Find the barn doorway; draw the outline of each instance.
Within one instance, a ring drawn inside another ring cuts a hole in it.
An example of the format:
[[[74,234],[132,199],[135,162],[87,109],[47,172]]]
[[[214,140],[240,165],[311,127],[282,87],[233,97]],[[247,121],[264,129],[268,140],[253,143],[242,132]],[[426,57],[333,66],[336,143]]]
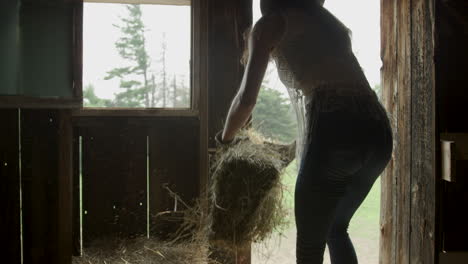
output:
[[[380,97],[381,91],[381,83],[380,71],[382,64],[380,57],[380,1],[366,0],[357,2],[326,1],[325,6],[352,31],[353,50],[361,65],[371,86]],[[380,211],[381,183],[379,178],[374,185],[367,198],[356,213],[350,225],[349,232],[354,244],[360,264],[374,264],[379,262],[379,247],[380,231],[379,227]],[[286,188],[284,195],[284,202],[289,211],[288,219],[289,224],[282,232],[274,235],[268,242],[254,245],[252,252],[252,263],[259,264],[263,263],[274,264],[295,264],[295,248],[296,232],[293,209],[295,179],[297,175],[297,164],[293,162],[283,176],[283,182]],[[272,97],[275,93],[290,104],[286,89],[277,76],[275,63],[269,65],[260,95]],[[286,140],[290,139],[286,133],[282,133],[280,128],[273,128],[267,124],[258,124],[258,129],[270,137],[275,133],[267,129],[275,129],[276,133],[280,132],[281,135],[276,135],[276,140]],[[253,19],[254,23],[262,16],[259,8],[260,0],[253,0]],[[294,110],[291,108],[289,131],[297,131],[297,124],[295,120]],[[324,257],[324,263],[330,263],[327,251]],[[263,113],[258,113],[265,120]],[[348,10],[357,10],[354,13]]]

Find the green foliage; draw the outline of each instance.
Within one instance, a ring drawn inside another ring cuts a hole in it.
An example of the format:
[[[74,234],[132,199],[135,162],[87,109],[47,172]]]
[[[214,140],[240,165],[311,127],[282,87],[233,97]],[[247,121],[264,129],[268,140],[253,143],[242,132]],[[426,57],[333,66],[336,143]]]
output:
[[[289,100],[278,91],[263,85],[258,97],[256,106],[253,115],[253,126],[260,132],[267,137],[284,142],[291,142],[296,138],[297,130],[296,120]]]

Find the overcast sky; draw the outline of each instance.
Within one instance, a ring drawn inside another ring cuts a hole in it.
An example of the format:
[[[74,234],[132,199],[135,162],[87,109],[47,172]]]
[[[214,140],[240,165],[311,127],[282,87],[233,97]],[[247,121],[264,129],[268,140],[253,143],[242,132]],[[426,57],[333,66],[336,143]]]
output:
[[[118,4],[105,4],[85,3],[84,16],[84,85],[92,83],[96,88],[98,96],[106,98],[112,98],[114,93],[119,91],[117,80],[106,81],[103,79],[107,72],[115,67],[119,67],[128,65],[120,57],[114,45],[121,34],[112,24],[120,24],[120,17],[127,15],[124,5]],[[160,61],[162,32],[166,32],[167,49],[167,64],[168,72],[181,76],[187,76],[186,81],[188,83],[190,51],[190,7],[180,6],[142,5],[143,15],[143,20],[147,28],[146,38],[148,53],[153,60],[151,71],[156,73],[160,70]],[[380,1],[374,0],[326,0],[325,7],[341,20],[352,31],[353,49],[372,87],[380,83],[380,69],[381,65],[380,54]],[[259,0],[254,0],[254,22],[260,17]],[[270,84],[279,89],[284,89],[276,76],[272,75]]]

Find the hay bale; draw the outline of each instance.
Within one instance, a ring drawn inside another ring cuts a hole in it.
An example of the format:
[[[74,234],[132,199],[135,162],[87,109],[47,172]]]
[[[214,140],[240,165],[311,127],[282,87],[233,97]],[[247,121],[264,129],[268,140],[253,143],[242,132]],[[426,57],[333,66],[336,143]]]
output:
[[[212,167],[211,180],[209,191],[211,198],[210,205],[211,230],[210,239],[213,244],[226,249],[243,248],[253,242],[260,242],[271,235],[274,230],[280,229],[286,225],[286,212],[282,205],[282,193],[283,187],[280,180],[281,171],[293,160],[295,145],[280,145],[268,142],[252,131],[245,131],[240,134],[241,139],[234,145],[220,147],[217,153]]]

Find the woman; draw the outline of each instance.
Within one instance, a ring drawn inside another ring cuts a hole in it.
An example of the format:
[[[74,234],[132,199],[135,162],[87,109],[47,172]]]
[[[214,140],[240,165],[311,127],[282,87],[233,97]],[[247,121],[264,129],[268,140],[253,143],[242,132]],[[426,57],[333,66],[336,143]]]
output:
[[[299,138],[301,162],[295,190],[295,209],[297,232],[296,257],[299,264],[309,264],[322,263],[325,245],[328,244],[332,264],[350,264],[357,263],[357,258],[347,230],[351,218],[390,159],[392,150],[392,136],[388,118],[366,79],[353,53],[348,29],[322,6],[323,0],[261,0],[262,17],[253,28],[248,44],[249,56],[240,88],[231,105],[220,141],[226,143],[232,141],[239,129],[243,127],[251,114],[270,58],[275,59],[281,81],[287,86],[298,113],[299,123],[303,125]]]

